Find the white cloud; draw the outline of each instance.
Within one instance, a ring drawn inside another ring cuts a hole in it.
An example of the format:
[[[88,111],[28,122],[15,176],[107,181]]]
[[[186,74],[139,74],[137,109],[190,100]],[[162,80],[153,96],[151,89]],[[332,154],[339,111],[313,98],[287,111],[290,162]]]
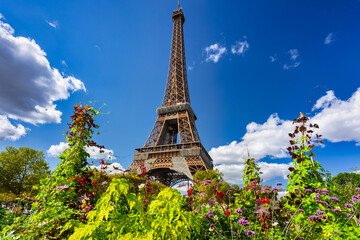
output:
[[[324,44],[327,45],[335,41],[335,37],[334,33],[330,32],[332,33],[329,33],[326,37],[324,41]]]
[[[346,101],[341,100],[335,97],[334,91],[328,91],[326,95],[319,99],[316,103],[314,108],[322,110],[314,116],[311,121],[318,124],[320,128],[319,128],[318,132],[323,135],[323,138],[331,142],[351,141],[355,141],[357,146],[360,146],[360,88],[358,88],[356,92]]]
[[[247,149],[249,149],[251,156],[257,160],[267,157],[276,158],[285,158],[289,157],[286,149],[289,145],[289,138],[288,133],[293,132],[294,126],[290,120],[281,120],[277,114],[272,114],[264,124],[258,124],[254,122],[247,125],[246,129],[247,131],[240,142],[234,141],[230,144],[211,149],[209,153],[220,171],[224,173],[224,178],[233,183],[239,183],[242,175],[244,159],[247,158]],[[326,95],[318,99],[313,109],[314,116],[310,118],[310,122],[319,124],[318,133],[323,134],[322,138],[331,142],[353,141],[360,147],[360,87],[349,99],[344,101],[336,98],[333,91],[328,91]],[[274,163],[258,162],[264,173],[262,177],[266,180],[279,176],[287,176],[289,164],[278,164]]]
[[[47,20],[45,21],[52,27],[56,29],[58,26],[58,21],[53,21],[51,22]]]
[[[287,180],[287,175],[291,172],[287,169],[293,165],[291,163],[287,164],[268,163],[264,162],[259,162],[256,164],[258,164],[261,169],[260,171],[264,174],[260,174],[260,176],[264,181],[265,182],[271,179],[278,177],[282,177]],[[244,165],[242,164],[221,164],[223,165],[216,166],[217,169],[224,174],[224,179],[230,183],[235,184],[243,184],[243,179],[242,181]]]
[[[274,56],[269,56],[270,60],[270,62],[274,62],[278,59]]]
[[[86,148],[86,151],[90,154],[90,158],[93,159],[97,159],[112,160],[117,158],[113,155],[113,151],[108,149],[101,149],[105,152],[100,153],[100,149],[97,147],[91,146]],[[47,151],[48,155],[51,157],[56,157],[58,156],[65,150],[69,147],[68,143],[62,142],[60,142],[60,143],[56,145],[52,145]]]
[[[206,62],[210,62],[211,61],[215,63],[217,63],[222,56],[223,55],[226,53],[226,47],[219,45],[221,44],[216,43],[210,46],[205,48],[206,54]]]
[[[313,111],[322,108],[328,108],[331,103],[337,100],[333,91],[327,91],[326,95],[317,100],[317,101],[313,108],[312,109]]]
[[[0,12],[0,19],[5,19],[5,18]]]
[[[0,141],[5,140],[10,140],[14,141],[19,139],[20,137],[24,136],[29,129],[26,128],[20,124],[18,124],[15,128],[15,126],[11,124],[7,117],[5,116],[0,115]]]
[[[298,49],[290,49],[288,52],[288,53],[290,56],[290,62],[283,65],[283,69],[286,69],[287,70],[291,68],[295,68],[299,66],[301,63],[298,59],[299,55],[300,57]]]
[[[234,141],[227,145],[216,148],[212,148],[209,153],[213,159],[215,164],[228,164],[243,163],[245,158],[247,158],[247,149],[248,149],[252,157],[258,160],[268,156],[275,158],[282,158],[287,157],[287,152],[286,148],[288,147],[290,138],[288,134],[293,129],[291,121],[285,121],[280,119],[277,114],[272,114],[264,124],[258,124],[254,122],[250,123],[246,126],[247,131],[240,142]]]
[[[231,50],[232,54],[241,55],[243,55],[249,48],[249,44],[246,39],[246,37],[245,36],[243,41],[236,41],[234,45],[231,46]]]
[[[67,62],[66,64],[65,60],[62,60],[61,63],[63,65],[66,67],[68,67]]]
[[[123,173],[124,169],[125,170],[120,163],[114,162],[116,163],[112,163],[108,165],[105,165],[102,167],[106,166],[105,170],[104,168],[103,170],[101,165],[97,166],[92,166],[89,168],[95,168],[99,171],[103,171],[109,174]]]
[[[193,70],[195,65],[195,61],[194,60],[190,66],[189,64],[188,70],[191,71]]]
[[[45,53],[36,42],[32,39],[20,36],[14,36],[14,29],[8,24],[0,20],[0,110],[0,114],[12,119],[19,120],[33,124],[56,123],[60,123],[62,113],[56,109],[55,101],[67,99],[70,95],[70,92],[74,92],[80,90],[86,91],[84,83],[72,76],[65,77],[59,73],[57,69],[51,67]]]

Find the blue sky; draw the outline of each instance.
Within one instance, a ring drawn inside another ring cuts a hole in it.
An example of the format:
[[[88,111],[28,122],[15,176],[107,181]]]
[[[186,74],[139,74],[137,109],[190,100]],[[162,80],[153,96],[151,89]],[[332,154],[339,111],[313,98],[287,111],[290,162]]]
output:
[[[313,120],[317,120],[325,139],[325,145],[316,149],[319,162],[334,175],[360,166],[360,86],[360,1],[353,0],[301,1],[221,1],[207,0],[181,1],[186,20],[184,26],[189,87],[192,106],[198,117],[196,124],[203,144],[229,181],[240,182],[244,151],[247,147],[265,169],[268,182],[282,181],[291,160],[286,155],[283,150],[288,141],[286,132],[291,128],[289,120],[296,118],[299,112],[307,112],[314,86],[325,86],[315,89],[313,97],[313,110],[308,113]],[[144,145],[156,118],[156,108],[161,105],[167,76],[172,29],[171,15],[177,4],[176,0],[140,1],[36,1],[0,0],[0,61],[4,66],[0,70],[0,108],[0,150],[4,150],[6,146],[29,147],[46,152],[46,159],[54,169],[58,162],[57,158],[47,152],[52,145],[55,152],[63,147],[60,143],[65,141],[64,132],[72,114],[73,105],[80,102],[96,101],[95,108],[106,104],[97,120],[101,127],[101,135],[94,138],[97,142],[113,152],[116,158],[112,161],[127,167],[132,161],[133,149]]]

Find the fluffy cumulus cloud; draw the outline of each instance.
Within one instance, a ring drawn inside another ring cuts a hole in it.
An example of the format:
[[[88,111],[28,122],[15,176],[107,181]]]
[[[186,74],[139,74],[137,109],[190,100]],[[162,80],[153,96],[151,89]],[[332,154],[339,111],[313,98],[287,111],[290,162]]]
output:
[[[290,49],[288,52],[289,58],[290,56],[290,60],[289,62],[284,64],[282,68],[287,70],[291,68],[297,68],[300,64],[301,63],[298,59],[300,55],[298,49]]]
[[[357,146],[360,146],[360,87],[349,99],[344,101],[336,98],[333,91],[328,91],[326,95],[319,99],[316,103],[314,109],[315,110],[320,111],[310,120],[312,121],[320,126],[319,133],[323,135],[323,138],[331,142],[351,141],[355,141]]]
[[[16,126],[12,125],[6,116],[1,116],[0,114],[0,141],[5,140],[10,140],[14,141],[25,135],[27,130],[25,127],[19,124]]]
[[[221,44],[216,43],[212,45],[205,48],[206,56],[206,62],[210,62],[217,63],[222,56],[226,53],[226,47],[219,45]]]
[[[335,41],[335,37],[334,33],[330,32],[332,33],[330,33],[325,37],[324,44],[327,45]]]
[[[281,120],[276,113],[268,118],[266,122],[262,124],[258,124],[254,122],[248,124],[246,128],[247,132],[242,138],[242,141],[234,141],[227,145],[216,148],[212,148],[209,153],[214,160],[214,164],[242,164],[247,156],[247,152],[248,150],[252,157],[256,159],[261,159],[267,156],[274,158],[282,158],[287,157],[286,148],[288,147],[290,138],[288,134],[292,129],[292,125],[291,121]]]
[[[243,37],[245,38],[241,41],[236,41],[231,47],[231,53],[237,55],[243,55],[249,48],[249,44],[247,40],[246,41],[246,37]]]
[[[100,149],[96,147],[92,146],[91,147],[87,147],[86,150],[90,155],[90,158],[95,159],[108,159],[110,160],[115,159],[117,158],[113,155],[113,151],[108,149],[103,149],[102,148],[103,152],[100,152]],[[60,143],[56,145],[52,145],[47,151],[48,155],[51,157],[56,157],[58,156],[65,150],[69,147],[68,143],[62,142],[60,142]]]
[[[34,40],[29,38],[14,35],[14,29],[8,24],[0,20],[0,112],[0,116],[22,121],[33,124],[56,123],[60,123],[62,113],[56,109],[55,101],[67,99],[70,95],[70,92],[74,92],[80,90],[86,90],[83,82],[71,76],[64,76],[56,69],[51,67],[49,62],[46,57],[46,54]]]
[[[244,159],[247,158],[247,149],[252,157],[258,160],[268,157],[275,159],[278,158],[288,158],[287,149],[289,142],[289,138],[288,133],[293,131],[292,121],[280,119],[277,114],[272,114],[265,123],[261,124],[252,122],[246,126],[246,133],[239,142],[235,141],[230,144],[211,149],[209,153],[213,159],[218,169],[224,173],[224,177],[230,182],[237,183],[241,182]],[[341,100],[336,97],[333,91],[329,91],[315,103],[310,121],[319,125],[318,133],[323,135],[323,139],[331,142],[352,141],[358,146],[360,146],[360,87],[348,100]],[[268,180],[277,177],[285,177],[288,173],[289,164],[268,163],[259,161],[264,180]]]

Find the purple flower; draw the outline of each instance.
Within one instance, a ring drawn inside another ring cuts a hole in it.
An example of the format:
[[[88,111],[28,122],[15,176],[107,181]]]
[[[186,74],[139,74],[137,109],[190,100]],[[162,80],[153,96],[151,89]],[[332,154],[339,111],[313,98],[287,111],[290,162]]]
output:
[[[213,181],[209,180],[205,180],[203,184],[204,186],[209,184]]]
[[[323,190],[321,189],[315,189],[315,192],[321,192]]]
[[[312,193],[313,191],[310,189],[305,189],[306,192]]]
[[[283,184],[279,182],[275,185],[280,186]]]
[[[359,187],[355,189],[358,191],[360,191],[360,188]]]
[[[202,215],[205,217],[203,218],[207,218],[207,215],[206,214]]]
[[[329,199],[335,202],[339,202],[339,199],[335,197],[329,197]]]
[[[246,220],[239,220],[238,223],[243,226],[249,226],[249,222]]]
[[[324,205],[324,206],[328,206],[330,204],[326,203],[328,202],[322,201],[317,200],[316,203],[320,203]]]
[[[340,209],[335,209],[333,210],[335,213],[339,213],[340,211]]]
[[[352,199],[353,203],[357,203],[357,202],[359,199],[359,197],[354,195],[353,194]]]
[[[321,218],[323,219],[327,219],[326,215],[322,215]]]
[[[299,239],[304,239],[304,237],[300,236]]]
[[[249,237],[254,236],[254,232],[250,230],[244,230],[244,231]]]
[[[310,221],[317,221],[317,222],[321,221],[321,218],[319,216],[313,215],[308,218]]]
[[[325,213],[321,210],[316,210],[317,214],[320,215],[324,214]]]
[[[347,203],[345,203],[345,207],[350,208],[354,207],[350,204],[348,203]]]
[[[316,193],[314,197],[315,199],[319,199],[320,198],[320,194],[318,193]]]
[[[208,211],[208,216],[211,217],[213,217],[213,211],[211,210]]]
[[[348,217],[350,218],[352,215],[348,213],[347,216]]]
[[[230,195],[230,194],[232,191],[233,190],[228,190],[226,193],[226,195]]]
[[[329,194],[329,191],[325,189],[320,190],[322,191],[322,194],[327,195]]]
[[[334,231],[335,236],[336,235],[340,233],[338,231]]]
[[[299,209],[298,212],[304,212],[304,210],[303,209]]]
[[[199,206],[198,211],[200,214],[201,210],[201,206]]]
[[[298,188],[294,188],[295,191],[298,191],[300,189]]]
[[[237,209],[236,212],[236,213],[241,214],[242,214],[242,210],[241,209]]]
[[[272,191],[275,192],[279,190],[278,188],[273,188]]]
[[[258,211],[256,211],[255,214],[259,214],[260,216],[260,212]]]

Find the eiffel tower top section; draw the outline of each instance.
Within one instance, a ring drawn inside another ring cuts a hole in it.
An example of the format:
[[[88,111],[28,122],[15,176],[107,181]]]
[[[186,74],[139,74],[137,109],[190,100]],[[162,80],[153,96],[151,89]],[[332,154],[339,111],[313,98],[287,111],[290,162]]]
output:
[[[162,107],[167,107],[182,104],[188,103],[190,106],[190,100],[188,86],[186,67],[185,51],[184,40],[183,25],[185,21],[185,17],[178,3],[178,9],[174,10],[172,15],[173,23],[173,29],[171,49],[170,60],[167,80],[164,97],[162,103]]]

